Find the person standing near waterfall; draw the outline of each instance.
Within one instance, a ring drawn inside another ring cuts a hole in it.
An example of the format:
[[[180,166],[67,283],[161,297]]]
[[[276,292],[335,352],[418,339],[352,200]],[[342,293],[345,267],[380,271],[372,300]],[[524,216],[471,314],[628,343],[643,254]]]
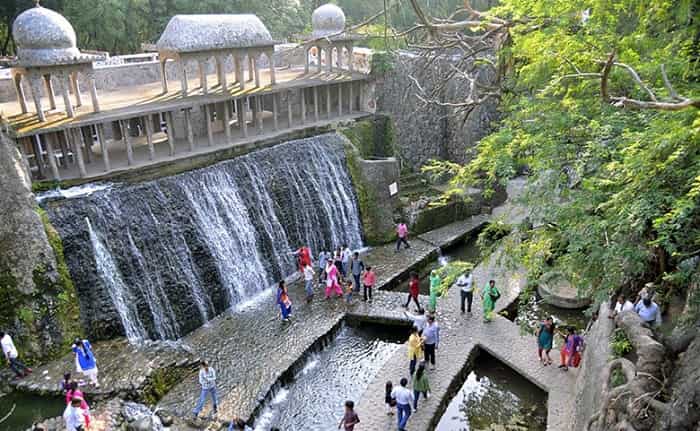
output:
[[[289,297],[286,284],[284,280],[283,280],[278,283],[277,298],[277,303],[280,307],[282,320],[286,322],[291,315],[292,311],[292,305],[290,297]]]
[[[197,404],[193,412],[194,418],[198,417],[204,406],[206,401],[207,395],[210,395],[212,399],[213,409],[213,415],[216,416],[218,411],[218,401],[216,389],[216,373],[213,367],[210,367],[206,360],[202,360],[200,363],[200,368],[198,378],[201,388],[200,396]]]
[[[338,279],[338,275],[339,271],[337,266],[333,262],[329,261],[326,268],[326,272],[327,274],[326,279],[325,298],[330,300],[331,293],[334,292],[339,297],[343,297],[343,291]]]
[[[352,274],[354,281],[354,288],[356,293],[360,292],[361,279],[361,275],[365,269],[365,266],[363,262],[360,258],[359,252],[355,252],[350,263],[350,271]]]
[[[315,273],[310,263],[309,263],[304,267],[303,271],[305,283],[306,299],[307,303],[310,303],[314,294],[313,289],[314,280],[315,276]]]
[[[92,347],[90,343],[87,339],[81,340],[76,338],[72,347],[72,349],[75,355],[76,368],[78,372],[88,377],[90,381],[96,388],[100,387],[98,380],[98,370],[96,364],[96,359],[92,350]]]

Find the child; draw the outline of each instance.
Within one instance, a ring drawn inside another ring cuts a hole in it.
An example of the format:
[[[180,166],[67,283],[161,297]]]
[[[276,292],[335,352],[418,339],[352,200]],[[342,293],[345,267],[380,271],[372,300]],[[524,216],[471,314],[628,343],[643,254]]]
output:
[[[354,410],[354,402],[350,400],[345,402],[345,411],[344,416],[341,420],[339,424],[338,429],[344,426],[344,431],[353,431],[356,424],[360,422],[360,420],[358,416]]]
[[[353,285],[352,281],[347,281],[346,288],[346,301],[349,305],[351,303],[352,299],[353,289]]]
[[[396,405],[396,400],[392,397],[393,385],[392,381],[387,381],[385,389],[385,403],[387,407],[387,415],[394,415],[394,408]]]
[[[63,380],[59,383],[59,387],[61,391],[64,395],[70,390],[71,382],[71,373],[65,373],[63,376]]]

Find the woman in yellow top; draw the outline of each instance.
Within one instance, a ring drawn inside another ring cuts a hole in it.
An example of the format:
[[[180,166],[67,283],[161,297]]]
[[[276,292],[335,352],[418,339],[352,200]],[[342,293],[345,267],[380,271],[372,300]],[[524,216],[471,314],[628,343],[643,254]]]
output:
[[[413,375],[415,370],[417,361],[419,358],[423,358],[424,355],[423,350],[423,346],[424,340],[415,326],[411,327],[411,333],[408,340],[408,354],[410,362],[409,367],[410,375]]]

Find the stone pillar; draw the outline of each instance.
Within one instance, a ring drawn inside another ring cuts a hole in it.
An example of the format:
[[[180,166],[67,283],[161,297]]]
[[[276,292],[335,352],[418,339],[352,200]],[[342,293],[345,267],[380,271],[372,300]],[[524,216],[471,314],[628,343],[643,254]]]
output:
[[[226,58],[225,56],[216,56],[216,63],[218,74],[218,83],[224,92],[227,88],[227,82],[225,62]]]
[[[240,57],[234,52],[233,56],[235,81],[240,84],[242,81],[242,74]]]
[[[254,57],[252,56],[250,51],[248,51],[248,81],[252,81],[254,80],[255,62]]]
[[[256,123],[258,131],[259,134],[263,134],[264,130],[262,102],[262,96],[255,96],[254,99],[256,108],[257,116]]]
[[[155,153],[153,141],[153,123],[152,118],[148,117],[143,117],[143,121],[145,126],[145,131],[147,142],[149,154],[149,160],[153,161],[155,157]]]
[[[16,74],[13,78],[14,83],[18,101],[20,105],[23,114],[28,112],[26,99],[23,88],[21,82],[22,78],[22,74]]]
[[[353,71],[354,73],[354,47],[353,45],[349,45],[347,49],[348,49],[348,71],[352,73]]]
[[[330,84],[326,86],[326,104],[327,118],[330,119],[331,117],[331,86]]]
[[[272,93],[274,94],[271,94],[272,98],[273,118],[273,128],[275,131],[279,130],[278,123],[278,108],[277,99],[278,95],[276,93]]]
[[[69,91],[70,85],[70,76],[66,73],[59,73],[58,77],[60,84],[60,89],[65,107],[66,114],[69,118],[73,118],[75,114],[74,113]]]
[[[248,137],[247,122],[247,98],[240,98],[239,101],[240,115],[239,113],[240,119],[240,125],[243,137],[246,138]]]
[[[354,93],[353,95],[354,82],[350,80],[349,85],[349,101],[350,99],[349,106],[349,113],[352,114],[354,110]]]
[[[99,100],[97,94],[95,78],[93,70],[85,75],[88,77],[90,94],[91,98],[91,103],[93,107],[93,112],[100,112]],[[167,83],[166,86],[167,89]]]
[[[37,166],[39,173],[39,178],[46,178],[45,165],[46,164],[43,153],[41,147],[39,143],[39,135],[35,135],[30,138],[32,142],[33,151],[34,153]]]
[[[314,85],[313,89],[314,107],[314,118],[315,122],[319,122],[319,108],[318,104],[319,102],[318,91],[318,87]]]
[[[96,129],[99,143],[101,150],[105,171],[108,172],[111,170],[108,148],[104,132],[104,128],[103,124],[97,124]]]
[[[223,101],[223,112],[224,116],[223,120],[224,124],[224,130],[227,144],[231,144],[231,117],[230,113],[231,101]]]
[[[83,106],[82,105],[82,98],[79,86],[78,76],[78,72],[77,71],[71,73],[71,79],[72,89],[74,93],[75,103],[77,107]]]
[[[276,73],[274,59],[274,49],[268,51],[267,54],[268,59],[269,63],[270,75],[270,81],[271,85],[276,85]]]
[[[50,109],[56,109],[55,96],[50,74],[47,74],[43,76],[45,86],[49,99]]]
[[[181,90],[182,96],[187,96],[188,92],[188,84],[186,66],[186,62],[181,58],[179,61],[180,65],[181,77]]]
[[[243,65],[243,58],[239,56],[235,56],[236,76],[236,78],[240,86],[241,91],[245,90],[245,82],[246,82],[244,74]]]
[[[260,59],[260,55],[258,54],[257,53],[253,59],[254,69],[254,73],[255,87],[258,88],[261,86],[260,76],[259,69]]]
[[[82,142],[80,129],[67,129],[66,132],[66,138],[71,137],[73,151],[78,165],[80,176],[81,178],[85,178],[87,174],[83,157]]]
[[[327,63],[328,71],[330,74],[333,70],[333,52],[334,46],[331,42],[327,50],[328,53],[327,58]]]
[[[211,117],[211,112],[209,104],[205,104],[204,106],[203,104],[204,110],[207,133],[208,142],[208,146],[213,146],[213,133]]]
[[[176,139],[174,126],[173,115],[171,111],[165,112],[166,124],[166,130],[168,141],[169,151],[169,155],[172,157],[175,153],[175,139]]]
[[[56,159],[53,145],[55,138],[53,133],[48,133],[43,135],[44,139],[44,144],[46,147],[47,155],[49,159],[49,164],[51,169],[52,175],[54,180],[59,181],[61,180]]]
[[[185,123],[187,139],[189,146],[190,151],[195,151],[194,132],[193,134],[192,120],[191,109],[188,108],[184,110]]]
[[[68,164],[68,159],[69,151],[68,144],[69,144],[66,140],[66,133],[56,132],[55,134],[55,138],[59,145],[60,155],[58,162],[60,167],[66,169]]]
[[[162,87],[162,93],[165,94],[169,92],[168,86],[166,69],[166,65],[167,59],[162,59],[159,61],[160,67],[160,71]]]
[[[307,76],[308,75],[310,70],[310,60],[309,62],[310,51],[311,47],[304,47],[304,72]]]
[[[341,116],[342,116],[342,83],[338,83],[337,87],[338,89],[338,115]]]
[[[79,130],[79,136],[81,140],[84,151],[84,158],[86,163],[91,163],[92,159],[91,150],[93,142],[92,131],[91,133],[92,126],[87,126],[85,127],[81,127],[77,130]]]
[[[208,86],[206,70],[206,65],[205,61],[202,60],[198,60],[199,74],[200,82],[200,86],[204,95],[208,94]]]
[[[323,71],[322,64],[322,59],[323,55],[322,55],[325,49],[320,46],[317,46],[317,72],[320,73]]]
[[[133,150],[130,133],[128,127],[127,121],[123,120],[120,120],[119,123],[120,128],[122,137],[126,146],[127,164],[130,166],[134,164],[133,154]]]
[[[30,76],[30,85],[32,93],[32,97],[35,105],[35,108],[39,121],[42,122],[46,121],[41,101],[41,96],[42,78],[37,76]]]
[[[298,91],[300,91],[300,95],[301,115],[301,123],[304,124],[306,123],[306,109],[307,111],[306,104],[305,90],[306,89],[302,88]]]
[[[293,121],[292,100],[292,91],[290,90],[291,91],[287,91],[287,100],[288,120],[288,126],[290,129],[293,125]]]

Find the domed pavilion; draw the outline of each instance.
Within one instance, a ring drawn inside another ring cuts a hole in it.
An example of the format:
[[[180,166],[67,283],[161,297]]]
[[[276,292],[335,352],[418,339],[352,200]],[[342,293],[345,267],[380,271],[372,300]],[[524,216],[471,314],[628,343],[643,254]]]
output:
[[[341,70],[353,71],[353,51],[354,43],[359,40],[360,36],[347,33],[345,29],[346,19],[343,10],[334,4],[328,3],[317,8],[312,15],[312,33],[305,44],[305,72],[308,73],[312,62],[311,56],[315,54],[315,61],[319,72],[323,71],[324,61],[330,73],[334,67]]]

